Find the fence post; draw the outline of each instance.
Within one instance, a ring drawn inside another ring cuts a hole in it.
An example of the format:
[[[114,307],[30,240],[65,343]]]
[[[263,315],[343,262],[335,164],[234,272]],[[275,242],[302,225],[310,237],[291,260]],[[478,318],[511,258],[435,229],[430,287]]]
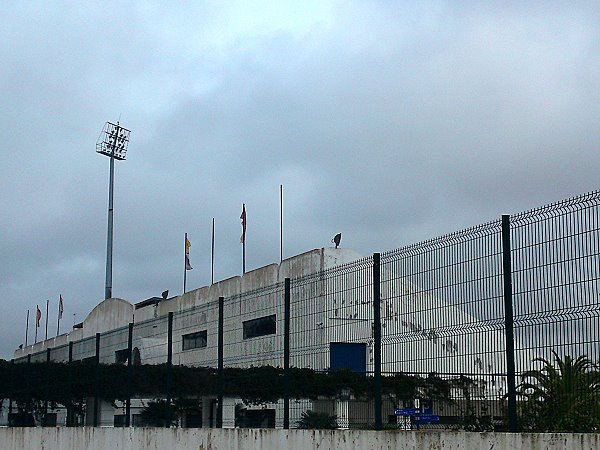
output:
[[[73,391],[72,382],[72,373],[73,369],[71,364],[73,360],[73,342],[70,340],[68,350],[68,381],[67,379],[68,387],[68,397],[70,404],[66,406],[66,426],[68,427],[74,425],[73,409],[72,400],[71,396]]]
[[[224,385],[224,364],[223,360],[224,356],[224,329],[223,331],[224,323],[224,297],[219,297],[219,306],[218,329],[218,381],[217,379],[218,398],[217,409],[216,428],[222,428],[223,422],[223,407]]]
[[[96,337],[95,370],[95,380],[94,393],[93,426],[98,428],[99,416],[99,401],[100,379],[100,333],[96,333]]]
[[[173,334],[173,312],[168,312],[168,338],[167,371],[167,381],[166,392],[167,396],[166,403],[166,420],[165,427],[170,428],[171,424],[172,417],[171,413],[172,379],[172,356]]]
[[[45,394],[44,409],[44,413],[43,426],[47,426],[48,406],[48,399],[50,391],[49,387],[50,381],[50,370],[51,348],[47,348],[46,353],[46,364],[45,387]]]
[[[132,360],[132,348],[133,330],[134,324],[129,322],[128,331],[128,347],[127,370],[127,390],[126,407],[126,411],[125,426],[130,428],[131,424],[131,401],[132,379],[132,367],[133,369]]]
[[[289,365],[290,359],[290,294],[290,278],[285,278],[284,291],[284,381],[284,414],[283,429],[289,429],[289,417],[290,413],[289,409],[290,389],[290,369]]]
[[[27,361],[26,384],[26,399],[25,406],[26,412],[30,412],[32,407],[31,381],[31,354],[27,354]]]
[[[505,314],[506,365],[507,369],[508,405],[509,432],[517,432],[516,388],[515,374],[514,335],[514,330],[512,288],[511,246],[510,225],[510,215],[502,215],[502,243],[503,265],[504,306]]]
[[[14,372],[14,365],[15,363],[14,358],[10,360],[10,367],[9,378],[10,382],[9,401],[8,416],[7,416],[9,427],[10,425],[10,421],[12,413],[13,398],[15,395],[15,384],[16,382]]]
[[[380,253],[373,253],[373,297],[374,331],[374,399],[375,429],[380,431],[383,427],[382,420],[382,405],[381,382],[381,306],[380,265]]]

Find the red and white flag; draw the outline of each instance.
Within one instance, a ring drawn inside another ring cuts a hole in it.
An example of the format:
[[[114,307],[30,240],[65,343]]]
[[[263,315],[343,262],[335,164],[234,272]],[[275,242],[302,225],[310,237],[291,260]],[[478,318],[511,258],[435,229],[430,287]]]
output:
[[[240,216],[242,228],[242,234],[240,239],[240,243],[244,244],[245,242],[246,231],[247,221],[245,205],[244,203],[242,212]]]
[[[42,317],[42,314],[40,308],[39,310],[39,306],[36,305],[37,310],[36,315],[36,328],[39,327],[40,327],[40,321]]]

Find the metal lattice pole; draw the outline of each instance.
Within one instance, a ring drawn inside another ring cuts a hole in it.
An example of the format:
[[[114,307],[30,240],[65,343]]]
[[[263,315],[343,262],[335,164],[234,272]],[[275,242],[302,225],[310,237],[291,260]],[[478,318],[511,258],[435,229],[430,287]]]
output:
[[[113,242],[113,220],[114,174],[114,160],[125,160],[130,131],[122,127],[119,123],[115,124],[107,122],[97,142],[96,146],[97,152],[102,154],[110,158],[109,185],[108,216],[107,239],[106,281],[105,282],[105,299],[112,298],[112,264]]]

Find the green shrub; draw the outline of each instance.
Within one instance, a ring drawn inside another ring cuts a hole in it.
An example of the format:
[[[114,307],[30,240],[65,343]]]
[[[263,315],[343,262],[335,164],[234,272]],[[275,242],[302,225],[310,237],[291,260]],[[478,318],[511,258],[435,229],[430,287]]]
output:
[[[337,429],[337,416],[328,414],[323,412],[318,412],[309,410],[302,413],[300,420],[297,422],[298,428],[303,429]]]

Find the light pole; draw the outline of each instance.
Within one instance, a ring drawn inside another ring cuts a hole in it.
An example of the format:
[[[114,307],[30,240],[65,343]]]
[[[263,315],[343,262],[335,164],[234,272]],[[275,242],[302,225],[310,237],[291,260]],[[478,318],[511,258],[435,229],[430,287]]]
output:
[[[107,251],[106,270],[105,299],[112,298],[112,258],[113,236],[113,201],[114,179],[114,160],[125,160],[125,157],[129,141],[130,131],[117,124],[107,122],[104,127],[100,135],[96,144],[96,151],[110,158],[109,192],[108,211]]]

